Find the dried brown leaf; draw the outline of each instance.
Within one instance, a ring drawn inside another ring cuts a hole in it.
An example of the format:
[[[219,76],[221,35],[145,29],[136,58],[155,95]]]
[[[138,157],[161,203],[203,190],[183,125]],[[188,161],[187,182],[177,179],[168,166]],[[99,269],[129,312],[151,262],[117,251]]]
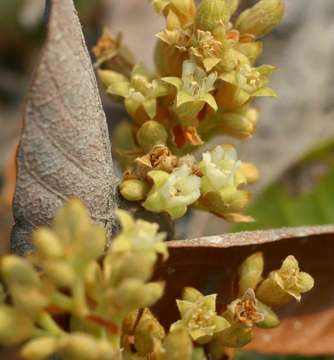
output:
[[[112,211],[115,179],[113,173],[110,144],[105,116],[102,107],[90,58],[86,48],[78,18],[71,0],[52,0],[51,12],[47,40],[26,101],[24,117],[24,126],[17,161],[17,184],[13,209],[16,223],[12,233],[12,250],[17,253],[23,253],[30,249],[29,238],[31,231],[36,227],[50,222],[56,210],[70,197],[77,196],[87,205],[94,220],[104,224],[110,235],[113,225]]]
[[[257,251],[263,251],[266,261],[266,271],[270,271],[280,266],[280,262],[289,254],[295,255],[300,262],[301,268],[314,276],[315,280],[315,288],[303,297],[301,305],[294,301],[278,310],[283,324],[275,330],[259,330],[255,339],[246,349],[265,353],[314,355],[325,354],[334,354],[334,284],[332,278],[334,271],[334,225],[302,228],[290,228],[268,231],[258,231],[214,236],[192,240],[168,242],[170,257],[167,264],[162,266],[158,271],[157,277],[163,277],[167,283],[165,297],[156,308],[157,315],[162,318],[166,326],[177,319],[177,310],[175,304],[175,299],[180,297],[183,287],[188,286],[193,286],[207,293],[219,292],[219,306],[222,310],[235,296],[232,285],[238,266],[247,256]]]

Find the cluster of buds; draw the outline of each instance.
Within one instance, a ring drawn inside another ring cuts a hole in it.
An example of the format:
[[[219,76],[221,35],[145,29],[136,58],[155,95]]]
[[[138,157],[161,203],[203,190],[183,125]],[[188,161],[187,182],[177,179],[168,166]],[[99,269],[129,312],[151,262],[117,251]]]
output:
[[[239,5],[239,0],[202,0],[197,7],[194,0],[153,0],[154,10],[166,18],[166,28],[157,34],[155,53],[156,73],[151,73],[141,65],[133,65],[129,72],[130,57],[120,38],[114,40],[106,30],[93,50],[97,59],[98,75],[113,100],[122,100],[133,122],[122,121],[114,133],[114,150],[124,168],[124,177],[119,191],[126,200],[141,202],[142,206],[151,212],[167,212],[174,219],[180,218],[191,207],[211,212],[230,221],[239,222],[252,220],[241,213],[251,197],[244,187],[258,178],[258,172],[254,165],[243,163],[237,159],[236,151],[229,145],[223,145],[203,155],[202,160],[197,161],[189,154],[219,133],[239,138],[249,138],[255,133],[258,111],[250,105],[256,97],[276,96],[274,92],[267,86],[274,67],[269,65],[255,66],[263,47],[261,39],[280,23],[284,10],[283,0],[260,0],[252,7],[235,16]]]
[[[128,213],[120,210],[117,214],[123,229],[106,252],[106,235],[103,227],[92,222],[86,209],[79,200],[74,199],[70,201],[56,214],[52,228],[39,228],[33,233],[32,240],[36,250],[26,258],[10,255],[1,258],[1,275],[6,288],[1,287],[0,324],[0,344],[10,346],[32,339],[22,348],[22,357],[28,360],[47,359],[54,353],[60,354],[63,359],[111,360],[121,359],[121,339],[123,322],[130,313],[153,305],[163,295],[164,283],[150,281],[158,256],[164,260],[169,256],[164,242],[165,234],[158,232],[158,225],[139,220],[135,221]],[[57,321],[58,317],[71,314],[70,332],[59,325]],[[8,299],[11,305],[5,304]]]
[[[180,313],[180,319],[171,325],[169,331],[163,327],[150,309],[163,296],[164,282],[151,280],[158,257],[162,262],[169,257],[163,233],[158,232],[158,225],[140,220],[135,221],[127,212],[117,211],[123,229],[114,239],[109,249],[105,250],[106,238],[103,228],[91,221],[85,208],[79,200],[72,200],[56,214],[52,228],[40,228],[33,233],[34,252],[25,258],[9,255],[1,259],[1,277],[5,286],[0,285],[0,346],[24,345],[20,353],[25,360],[45,360],[56,353],[61,359],[92,360],[197,360],[222,360],[227,348],[241,348],[253,339],[255,327],[269,329],[279,325],[279,320],[272,307],[282,305],[293,299],[301,300],[301,294],[311,290],[314,282],[311,276],[299,270],[298,261],[292,256],[287,256],[280,269],[270,272],[268,276],[263,276],[264,259],[262,253],[256,253],[247,258],[239,267],[238,278],[238,297],[223,309],[216,310],[216,294],[204,295],[196,289],[188,287],[183,290],[182,300],[175,300]]]

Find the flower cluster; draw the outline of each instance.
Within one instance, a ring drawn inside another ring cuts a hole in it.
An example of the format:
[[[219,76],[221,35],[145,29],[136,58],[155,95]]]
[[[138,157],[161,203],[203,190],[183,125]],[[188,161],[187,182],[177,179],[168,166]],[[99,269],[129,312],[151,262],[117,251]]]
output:
[[[126,109],[133,121],[120,123],[114,134],[114,150],[125,170],[120,189],[122,196],[128,200],[141,202],[142,206],[151,212],[167,212],[174,219],[183,216],[189,207],[211,212],[230,221],[250,221],[251,219],[241,214],[250,199],[250,194],[243,188],[249,183],[257,180],[258,174],[255,166],[238,161],[235,149],[228,145],[222,145],[203,155],[198,162],[188,154],[218,134],[228,135],[238,138],[249,138],[255,133],[258,111],[250,105],[256,97],[276,96],[267,84],[275,67],[268,65],[255,66],[263,47],[261,39],[280,23],[284,10],[283,0],[261,0],[238,16],[234,16],[239,6],[239,0],[202,0],[197,7],[194,0],[153,0],[154,11],[166,18],[166,27],[158,33],[155,54],[156,73],[151,73],[141,65],[130,66],[132,59],[119,37],[115,40],[105,31],[94,50],[97,60],[98,74],[112,100],[122,100]]]
[[[216,309],[217,294],[205,295],[191,287],[184,288],[181,300],[175,300],[180,313],[180,319],[171,325],[168,331],[163,327],[150,309],[164,294],[164,282],[151,280],[157,260],[165,261],[169,256],[163,233],[159,233],[157,224],[133,219],[127,212],[117,211],[123,229],[114,239],[109,249],[105,251],[106,238],[103,228],[91,221],[85,208],[79,200],[71,200],[56,215],[52,228],[39,228],[33,235],[35,251],[26,258],[10,255],[1,258],[1,277],[5,286],[0,285],[0,346],[10,346],[24,344],[21,353],[23,360],[44,360],[57,353],[61,359],[92,360],[178,360],[209,359],[218,360],[224,357],[226,348],[239,348],[250,342],[254,335],[254,327],[269,329],[279,325],[279,319],[270,306],[282,305],[295,298],[299,301],[302,294],[312,289],[314,281],[311,276],[299,270],[298,261],[292,256],[287,256],[280,269],[270,272],[267,277],[263,276],[264,259],[262,253],[256,253],[247,258],[238,269],[238,297],[223,309]]]

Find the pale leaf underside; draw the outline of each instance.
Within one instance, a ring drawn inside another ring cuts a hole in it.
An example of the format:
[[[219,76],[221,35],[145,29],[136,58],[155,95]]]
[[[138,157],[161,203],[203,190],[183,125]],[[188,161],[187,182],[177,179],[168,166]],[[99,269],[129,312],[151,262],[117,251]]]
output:
[[[47,40],[26,101],[24,116],[24,127],[17,159],[18,172],[17,185],[14,202],[14,215],[16,223],[12,235],[12,250],[17,253],[25,253],[30,247],[29,239],[32,229],[38,226],[49,224],[57,208],[61,207],[66,200],[73,196],[80,197],[90,211],[93,219],[105,225],[110,236],[113,224],[112,211],[115,179],[113,173],[110,143],[105,116],[102,107],[91,62],[86,47],[77,15],[71,0],[53,0]]]

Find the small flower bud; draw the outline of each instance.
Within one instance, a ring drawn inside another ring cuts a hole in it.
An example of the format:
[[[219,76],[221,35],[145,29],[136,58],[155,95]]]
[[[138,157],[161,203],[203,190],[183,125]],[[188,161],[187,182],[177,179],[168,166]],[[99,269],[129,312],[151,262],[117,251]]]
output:
[[[260,251],[248,257],[240,266],[238,273],[239,277],[239,281],[238,285],[239,289],[239,296],[241,296],[249,289],[255,289],[258,284],[262,279],[262,274],[264,266],[264,262],[263,255]]]
[[[39,286],[39,281],[38,275],[33,266],[25,259],[17,256],[11,255],[3,257],[1,267],[2,275],[7,286],[17,285],[28,286]]]
[[[184,61],[186,60],[187,54],[186,52],[183,52],[173,46],[170,45],[159,39],[158,38],[154,51],[154,61],[157,71],[160,76],[181,76],[182,72],[182,66]]]
[[[267,329],[273,328],[279,326],[280,322],[279,318],[278,317],[271,308],[259,301],[257,303],[257,311],[263,315],[263,320],[256,323],[256,326],[260,328]]]
[[[246,110],[242,109],[234,112],[228,112],[221,115],[219,126],[225,133],[235,137],[241,138],[242,139],[251,137],[255,133],[258,114],[256,109],[250,108]]]
[[[142,281],[135,279],[129,279],[123,281],[119,287],[115,290],[114,297],[115,301],[118,306],[126,311],[130,311],[142,308],[149,307],[153,305],[160,299],[163,294],[164,288],[164,284],[160,282],[143,283]]]
[[[242,12],[236,22],[236,27],[240,32],[242,34],[251,34],[257,37],[262,37],[266,35],[272,31],[281,21],[283,17],[284,13],[284,0],[262,0],[257,2],[253,7]]]
[[[114,350],[113,351],[110,343],[103,340],[98,340],[91,336],[86,334],[80,333],[73,333],[59,339],[59,343],[58,347],[60,356],[65,359],[83,359],[87,360],[106,359],[113,359]]]
[[[240,4],[240,0],[225,0],[230,9],[230,14],[233,15],[237,10]]]
[[[136,328],[135,333],[135,346],[140,355],[145,355],[150,353],[154,351],[156,342],[160,342],[164,338],[165,334],[164,328],[162,326],[149,310],[145,309],[143,314]]]
[[[230,12],[230,8],[227,4],[225,0],[202,0],[197,10],[195,23],[196,23],[197,28],[206,31],[211,31],[215,30],[218,26],[227,26],[231,14]]]
[[[54,354],[57,348],[57,341],[55,338],[49,337],[43,337],[32,340],[25,345],[21,351],[21,356],[26,360],[44,360],[48,358],[53,354]]]
[[[10,346],[18,344],[23,341],[30,337],[32,333],[33,327],[32,321],[23,313],[9,306],[5,305],[0,305],[0,345],[6,346]]]
[[[46,228],[41,228],[33,232],[32,239],[33,244],[34,244],[39,255],[49,258],[58,258],[63,255],[64,251],[62,244],[60,240],[54,232]]]
[[[104,264],[106,269],[111,269],[106,274],[110,282],[114,284],[120,284],[124,280],[130,278],[137,279],[143,281],[148,281],[151,277],[153,273],[154,267],[157,257],[155,253],[151,251],[140,251],[130,252],[129,251],[122,253],[111,253],[106,256]]]
[[[160,360],[191,360],[193,351],[193,345],[190,337],[186,329],[180,326],[179,328],[172,330],[166,337],[163,343],[163,347],[158,354],[157,359]]]
[[[294,298],[299,302],[301,299],[301,294],[310,291],[314,285],[314,279],[309,274],[300,271],[298,262],[295,257],[290,255],[284,260],[280,269],[272,272],[269,274],[268,278],[263,281],[256,290],[256,295],[259,300],[269,306],[275,306],[282,305],[289,302]]]
[[[121,210],[117,210],[117,215],[122,226],[122,230],[118,236],[113,241],[110,249],[111,253],[116,253],[130,251],[136,252],[138,251],[158,253],[162,255],[165,260],[168,256],[168,251],[166,245],[163,241],[165,238],[165,233],[161,232],[157,232],[159,228],[158,224],[140,220],[135,220],[125,211]]]
[[[242,172],[246,177],[248,185],[254,183],[259,179],[260,175],[258,168],[253,164],[251,163],[242,163],[240,168]]]
[[[218,333],[211,341],[208,345],[209,352],[212,360],[221,360],[225,358],[224,356],[225,354],[225,347],[222,343],[220,339],[220,335]]]
[[[47,306],[48,302],[47,296],[38,289],[40,288],[29,286],[13,285],[10,287],[10,291],[13,302],[16,307],[21,310],[32,315],[37,313]]]
[[[104,86],[107,88],[111,85],[117,82],[125,82],[129,80],[122,74],[115,71],[109,70],[98,70],[98,76]]]
[[[168,134],[164,126],[156,121],[152,120],[144,123],[137,132],[136,136],[138,143],[141,147],[146,153],[150,151],[155,145],[165,145],[168,138]]]
[[[234,348],[240,348],[246,345],[252,341],[253,337],[253,332],[252,328],[249,328],[239,324],[233,324],[228,328],[215,336],[214,341],[219,343],[213,346],[217,347],[220,346],[224,346]]]
[[[77,278],[75,271],[71,264],[65,261],[56,261],[48,260],[44,265],[44,270],[47,275],[57,286],[64,287],[71,287],[75,282]]]
[[[126,200],[131,201],[140,201],[145,199],[147,194],[149,190],[149,187],[146,181],[138,179],[131,179],[127,180],[124,180],[120,185],[120,192],[121,194]]]

